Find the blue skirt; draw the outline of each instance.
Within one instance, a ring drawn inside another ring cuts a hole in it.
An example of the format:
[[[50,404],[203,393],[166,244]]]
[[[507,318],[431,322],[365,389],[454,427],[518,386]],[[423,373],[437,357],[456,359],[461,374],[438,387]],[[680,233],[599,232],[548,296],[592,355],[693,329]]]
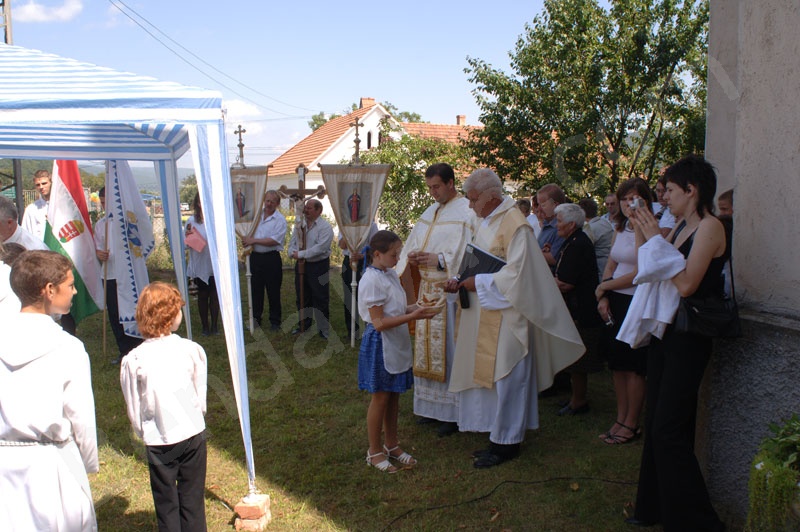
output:
[[[382,334],[376,330],[373,325],[368,323],[362,338],[359,354],[358,369],[358,381],[359,389],[372,393],[381,391],[402,393],[412,388],[413,382],[413,369],[399,374],[392,374],[386,371],[383,358]]]

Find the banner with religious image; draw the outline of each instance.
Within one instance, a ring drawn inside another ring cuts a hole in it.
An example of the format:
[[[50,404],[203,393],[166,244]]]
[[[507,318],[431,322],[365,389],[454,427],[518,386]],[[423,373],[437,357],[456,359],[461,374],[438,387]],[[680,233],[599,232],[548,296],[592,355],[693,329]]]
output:
[[[349,165],[337,164],[320,165],[324,183],[340,232],[345,238],[351,251],[360,250],[367,244],[371,224],[374,220],[380,198],[388,175],[392,167],[392,164]]]
[[[264,195],[267,189],[268,173],[268,166],[254,166],[243,168],[235,168],[230,171],[231,176],[232,196],[234,204],[232,209],[233,213],[236,233],[240,237],[252,235],[260,221],[262,211]]]

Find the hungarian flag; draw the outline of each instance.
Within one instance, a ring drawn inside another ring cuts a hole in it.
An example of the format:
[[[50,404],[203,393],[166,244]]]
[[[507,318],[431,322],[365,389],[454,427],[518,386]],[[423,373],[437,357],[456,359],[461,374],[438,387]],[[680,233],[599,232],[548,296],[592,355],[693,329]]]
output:
[[[92,228],[77,162],[72,161],[56,160],[53,167],[51,190],[44,241],[50,249],[70,258],[74,266],[75,286],[77,293],[73,299],[71,313],[76,323],[103,308],[103,288],[100,263],[96,256]]]

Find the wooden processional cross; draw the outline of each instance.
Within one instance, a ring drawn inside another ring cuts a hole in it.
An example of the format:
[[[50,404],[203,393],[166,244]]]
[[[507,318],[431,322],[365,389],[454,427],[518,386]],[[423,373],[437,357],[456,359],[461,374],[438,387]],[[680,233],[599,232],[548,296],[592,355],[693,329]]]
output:
[[[289,189],[283,184],[278,190],[282,197],[288,197],[293,201],[295,206],[296,224],[299,224],[298,239],[298,250],[306,250],[306,241],[307,225],[304,212],[305,203],[309,200],[315,198],[323,199],[326,193],[324,186],[319,185],[315,191],[307,196],[305,184],[307,168],[302,162],[296,169],[298,180],[298,187],[295,189]],[[304,291],[305,259],[297,259],[300,291],[299,296],[301,303],[304,301]],[[305,317],[302,312],[305,309],[301,309],[300,324],[300,331],[304,332]]]

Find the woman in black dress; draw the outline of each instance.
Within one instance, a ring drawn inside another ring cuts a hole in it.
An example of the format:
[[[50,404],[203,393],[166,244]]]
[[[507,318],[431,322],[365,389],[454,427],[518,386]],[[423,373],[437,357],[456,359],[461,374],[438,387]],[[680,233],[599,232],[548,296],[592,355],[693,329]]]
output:
[[[669,325],[662,339],[652,338],[648,356],[645,437],[634,517],[628,519],[627,523],[643,526],[662,523],[665,531],[719,531],[725,528],[712,506],[704,480],[694,452],[695,427],[698,389],[711,354],[712,342],[710,338],[688,333],[678,333]],[[667,189],[665,193],[670,210],[681,221],[666,238],[686,257],[686,268],[671,279],[682,297],[698,294],[722,294],[723,286],[721,272],[725,260],[726,242],[723,225],[713,214],[713,200],[716,189],[716,177],[713,167],[700,156],[687,156],[666,169]],[[657,221],[648,209],[638,209],[630,215],[639,246],[650,238],[661,238]]]

